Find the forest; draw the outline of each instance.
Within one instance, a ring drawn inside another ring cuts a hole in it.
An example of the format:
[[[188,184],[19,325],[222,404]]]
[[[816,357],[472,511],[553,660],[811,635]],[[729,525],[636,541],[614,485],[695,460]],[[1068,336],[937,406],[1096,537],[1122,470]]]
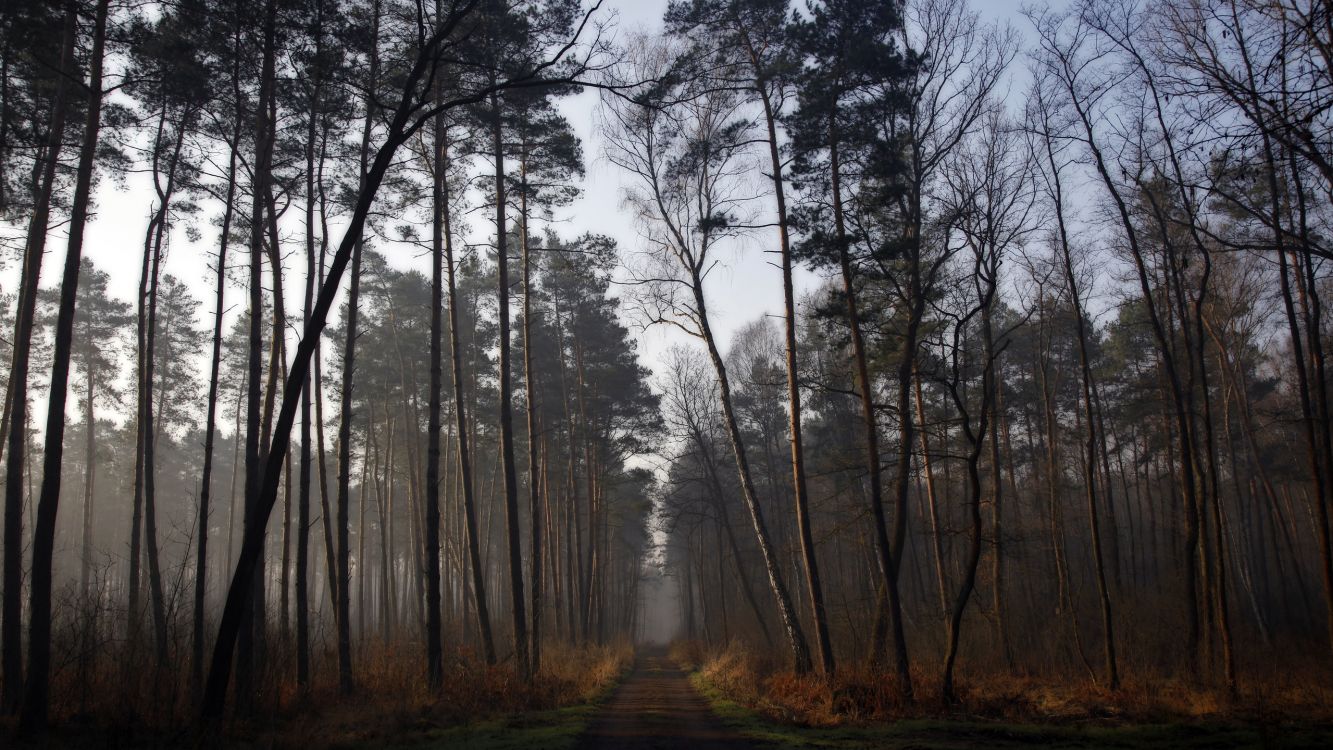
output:
[[[1098,730],[1145,748],[1179,738],[1154,727],[1194,726],[1196,746],[1324,746],[1333,736],[1333,326],[1321,309],[1333,259],[1333,10],[1328,0],[1054,0],[1026,4],[928,0],[7,0],[0,12],[0,470],[4,486],[0,636],[0,738],[34,746],[439,747],[934,747],[962,729],[978,744],[1092,742]]]

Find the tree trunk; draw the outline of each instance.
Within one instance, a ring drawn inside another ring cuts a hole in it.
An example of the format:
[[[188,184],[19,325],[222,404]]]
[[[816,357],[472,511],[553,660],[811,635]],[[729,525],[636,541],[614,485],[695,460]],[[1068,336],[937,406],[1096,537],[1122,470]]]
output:
[[[141,294],[146,294],[146,321],[140,353],[139,414],[139,454],[143,499],[144,544],[148,563],[150,594],[158,669],[166,663],[168,642],[166,607],[157,530],[156,493],[156,454],[157,432],[154,426],[153,390],[155,381],[158,291],[165,236],[177,182],[179,164],[186,134],[194,112],[188,109],[182,112],[167,169],[167,180],[164,188],[157,184],[158,172],[156,158],[153,167],[154,183],[158,193],[159,207],[150,223],[145,247],[146,259],[152,257],[146,290],[141,286]],[[159,143],[167,115],[165,108],[159,120]]]
[[[490,98],[495,175],[496,251],[498,278],[499,354],[499,423],[504,491],[512,619],[516,669],[521,680],[526,681],[531,674],[523,587],[521,537],[515,460],[513,442],[510,335],[509,286],[503,132],[500,97],[493,93]]]
[[[342,695],[349,695],[354,689],[351,654],[350,608],[349,511],[350,502],[352,405],[355,380],[355,353],[358,324],[361,265],[364,243],[359,226],[356,235],[349,235],[352,241],[351,268],[347,301],[342,379],[340,398],[340,423],[338,440],[337,537],[337,607],[339,688]],[[379,1],[372,3],[372,24],[369,78],[359,157],[359,192],[365,192],[368,181],[367,167],[370,137],[376,111],[373,94],[378,75]],[[363,484],[360,503],[364,513],[365,489]],[[358,567],[365,565],[362,556],[358,556]],[[365,535],[359,535],[363,544]],[[364,606],[360,610],[364,617]]]
[[[80,592],[86,599],[91,597],[91,581],[93,550],[94,544],[93,511],[95,500],[95,487],[97,460],[95,397],[96,377],[91,363],[84,372],[86,392],[84,407],[85,427],[85,452],[86,462],[84,474],[84,492],[82,514],[82,533],[80,563]]]
[[[340,579],[333,529],[335,520],[333,516],[329,490],[324,410],[322,359],[322,340],[316,343],[313,358],[313,369],[314,413],[321,511],[327,581],[335,619],[335,638],[342,615],[338,607]],[[319,256],[317,268],[317,288],[322,288],[324,281],[327,241],[328,235],[326,197],[323,180],[323,166],[328,132],[326,127],[321,136],[321,151],[319,163],[319,177],[316,183],[320,198],[321,231]],[[310,322],[310,315],[306,314],[306,324]]]
[[[236,187],[238,149],[242,120],[239,108],[233,126],[226,181],[226,195],[220,233],[216,280],[214,324],[207,405],[203,467],[201,476],[198,521],[198,541],[196,561],[192,639],[191,690],[197,698],[202,690],[204,671],[205,635],[204,630],[208,534],[213,464],[216,433],[216,415],[219,390],[223,332],[223,320],[225,313],[226,264],[230,230],[233,218]],[[239,54],[232,68],[234,81],[239,77]]]
[[[440,598],[440,496],[442,365],[441,335],[442,330],[444,239],[444,184],[447,180],[446,125],[442,113],[434,119],[432,174],[431,314],[429,352],[430,364],[425,502],[425,526],[427,681],[431,688],[439,688],[443,679]],[[437,82],[435,96],[440,98],[442,86]]]
[[[854,363],[862,413],[864,458],[870,485],[870,500],[875,548],[894,634],[897,676],[904,696],[912,696],[912,684],[903,628],[897,566],[888,535],[886,516],[884,511],[879,449],[879,439],[865,345],[861,330],[857,296],[851,263],[842,202],[838,135],[835,118],[830,117],[830,170],[835,227],[847,317],[853,348]],[[908,398],[911,373],[908,380],[900,383],[900,422],[910,426],[911,418]],[[882,627],[876,627],[875,641],[872,645],[872,661],[880,661],[884,651]],[[911,436],[909,432],[899,438],[905,441],[901,449],[900,461],[911,462]],[[903,353],[904,360],[913,359],[914,342],[911,348]],[[906,472],[906,466],[900,463],[899,472]]]
[[[941,615],[947,614],[949,607],[946,590],[947,586],[945,558],[942,529],[939,517],[939,506],[935,484],[935,479],[926,424],[920,374],[914,370],[913,384],[916,415],[920,426],[920,438],[923,466],[926,477],[926,489],[929,516],[931,524],[932,550],[937,582],[937,590]]]
[[[727,545],[736,569],[736,576],[740,583],[742,595],[753,614],[762,634],[767,647],[772,648],[773,640],[767,621],[754,594],[750,578],[746,571],[744,562],[726,506],[726,496],[711,446],[698,426],[694,426],[691,430],[697,450],[703,462],[711,486],[712,501],[717,511],[717,523],[720,532],[725,532]],[[723,552],[719,543],[717,552],[719,557],[719,593],[724,590],[722,575],[722,558]],[[724,633],[726,629],[725,610],[723,616]]]
[[[277,393],[287,376],[286,357],[286,319],[280,238],[277,225],[277,210],[270,171],[264,186],[265,222],[268,238],[266,249],[268,257],[272,290],[272,315],[267,378],[264,393],[260,453],[265,455],[272,451],[272,432]],[[286,644],[289,628],[288,610],[289,602],[289,558],[291,523],[291,454],[288,446],[284,446],[284,496],[278,579],[279,599],[279,641]],[[254,616],[257,627],[255,631],[256,657],[262,664],[267,661],[268,644],[267,633],[267,595],[257,591]],[[270,94],[267,140],[271,151],[276,141],[276,94]],[[268,578],[266,557],[261,557],[257,577],[259,587],[264,588]]]
[[[312,443],[312,379],[308,375],[303,382],[300,408],[301,452],[299,462],[298,528],[295,581],[297,685],[300,696],[304,701],[310,695],[309,588],[308,581],[309,569],[310,499],[313,468]],[[315,199],[318,179],[322,176],[322,152],[318,157],[321,162],[317,171],[316,143],[321,112],[323,84],[322,70],[316,69],[307,123],[305,216],[306,270],[303,305],[303,324],[309,323],[313,305],[317,275],[315,227]],[[324,2],[317,2],[315,6],[315,59],[320,61],[324,48],[323,23]],[[328,529],[328,520],[325,516],[323,528]]]
[[[1114,623],[1111,600],[1105,572],[1096,486],[1098,436],[1096,430],[1096,413],[1093,400],[1094,382],[1080,288],[1075,275],[1063,208],[1063,198],[1060,168],[1048,137],[1044,143],[1051,174],[1054,205],[1060,244],[1061,261],[1067,282],[1076,322],[1082,400],[1087,421],[1085,440],[1085,495],[1088,508],[1094,560],[1104,635],[1104,659],[1108,685],[1113,691],[1119,688],[1119,674],[1115,648]]]
[[[483,654],[487,664],[495,664],[496,657],[486,595],[485,574],[480,555],[480,546],[478,537],[472,461],[462,366],[462,349],[459,324],[456,271],[452,241],[450,204],[447,179],[442,175],[439,185],[441,192],[440,206],[448,292],[452,387],[455,404],[454,412],[458,437],[458,461],[469,567],[471,574],[471,591],[483,648]],[[438,170],[446,173],[448,166],[448,144],[441,141]]]
[[[531,561],[530,586],[531,605],[530,658],[532,675],[540,673],[542,578],[542,515],[540,489],[538,485],[539,472],[537,404],[532,349],[532,298],[534,293],[528,220],[527,156],[525,152],[520,163],[520,234],[524,296],[523,311],[524,369],[528,448],[528,479],[531,541],[530,548]]]
[[[89,72],[86,118],[78,165],[56,327],[43,460],[43,475],[34,528],[30,615],[28,672],[20,727],[30,730],[43,730],[47,722],[50,674],[52,569],[61,481],[69,371],[77,293],[95,157],[99,138],[103,92],[103,63],[109,0],[97,0]],[[72,7],[66,12],[72,16],[77,11]]]
[[[701,277],[696,269],[692,277],[693,294],[701,332],[718,379],[719,393],[724,420],[735,458],[743,496],[764,562],[771,590],[774,596],[793,657],[793,667],[799,674],[811,670],[811,659],[807,642],[782,575],[781,568],[771,541],[759,502],[747,456],[743,437],[734,411],[730,386],[725,365],[709,324]]]
[[[968,480],[967,508],[969,527],[969,543],[962,573],[962,580],[947,622],[947,641],[941,688],[942,699],[948,704],[957,701],[954,688],[954,674],[959,648],[962,620],[974,590],[982,548],[982,520],[981,511],[982,485],[979,469],[985,438],[989,395],[983,395],[979,428],[974,432],[963,400],[958,391],[958,383],[952,385],[956,405],[962,417],[962,431],[969,445],[966,461]],[[983,386],[983,392],[989,392],[991,374],[989,363],[984,377],[987,381]]]
[[[1192,663],[1197,672],[1200,656],[1200,628],[1198,614],[1199,593],[1198,589],[1199,567],[1196,551],[1200,540],[1197,513],[1199,507],[1195,463],[1197,457],[1184,391],[1171,348],[1169,336],[1153,301],[1153,294],[1138,237],[1125,200],[1110,174],[1109,168],[1095,139],[1095,129],[1085,108],[1081,105],[1073,81],[1064,80],[1065,85],[1080,123],[1098,175],[1113,201],[1131,251],[1155,340],[1157,344],[1172,403],[1174,418],[1179,432],[1180,450],[1182,465],[1180,474],[1185,506],[1188,550],[1185,561],[1186,607]]]
[[[249,259],[249,317],[247,360],[248,381],[247,388],[245,461],[245,507],[242,542],[242,556],[248,539],[259,537],[260,545],[253,566],[248,572],[238,563],[235,577],[246,575],[247,590],[244,603],[238,611],[239,643],[237,658],[237,710],[246,715],[253,711],[256,631],[264,627],[263,537],[267,524],[267,516],[261,512],[259,495],[263,469],[268,457],[264,449],[268,441],[261,420],[260,394],[262,371],[262,260],[265,228],[264,211],[273,150],[268,102],[274,86],[276,45],[276,0],[266,0],[263,25],[262,66],[259,97],[255,111],[255,161],[250,218]],[[218,672],[215,647],[213,673]]]
[[[792,463],[794,500],[805,575],[822,668],[826,675],[832,675],[836,668],[811,524],[804,457],[796,330],[797,323],[793,281],[793,266],[782,164],[776,127],[776,118],[768,90],[768,84],[760,70],[759,61],[747,33],[741,30],[756,74],[755,86],[763,105],[769,150],[770,166],[776,204],[783,279],[785,352],[788,393],[788,428]]]
[[[4,674],[0,701],[4,713],[11,714],[18,710],[23,686],[21,622],[22,614],[22,520],[28,416],[28,375],[42,258],[45,250],[56,170],[62,145],[68,106],[68,71],[72,68],[77,30],[76,9],[72,6],[66,10],[59,67],[55,75],[55,91],[46,142],[40,157],[40,176],[36,182],[36,199],[28,229],[21,273],[9,379],[9,400],[4,519],[3,617],[0,621],[0,670]]]
[[[298,344],[284,388],[284,396],[274,431],[275,451],[267,457],[259,495],[257,525],[248,528],[223,610],[201,709],[201,719],[206,726],[214,726],[221,717],[230,678],[231,660],[243,619],[245,601],[250,598],[254,574],[264,547],[263,524],[268,518],[276,501],[286,447],[296,416],[300,390],[344,272],[359,244],[372,203],[398,148],[424,123],[410,119],[417,113],[417,88],[435,62],[440,45],[467,12],[455,14],[426,40],[409,69],[404,73],[398,102],[387,125],[384,143],[379,148],[369,169],[364,171],[357,199],[347,230],[332,259],[327,278],[319,291],[312,315]],[[507,81],[496,88],[512,85]]]

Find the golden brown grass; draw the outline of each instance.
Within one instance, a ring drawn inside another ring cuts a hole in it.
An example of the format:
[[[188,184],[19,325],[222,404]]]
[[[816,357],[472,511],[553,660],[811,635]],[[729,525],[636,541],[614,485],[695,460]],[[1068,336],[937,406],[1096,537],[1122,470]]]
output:
[[[1333,685],[1327,666],[1309,663],[1244,675],[1234,696],[1224,686],[1164,675],[1127,674],[1120,689],[1114,692],[1083,677],[1022,676],[1005,673],[973,673],[961,668],[957,676],[957,702],[946,702],[941,699],[938,669],[929,664],[913,665],[915,702],[905,702],[894,677],[887,671],[845,662],[831,681],[818,674],[799,675],[738,643],[712,650],[695,643],[674,644],[671,657],[688,669],[694,669],[712,690],[774,721],[805,726],[824,727],[879,723],[906,718],[972,719],[1042,724],[1133,723],[1164,723],[1203,721],[1333,723]]]
[[[299,747],[397,743],[440,729],[493,718],[586,703],[604,693],[630,665],[634,654],[629,644],[576,647],[549,645],[544,649],[542,673],[529,682],[519,681],[511,665],[488,666],[466,654],[447,659],[445,679],[439,691],[430,690],[422,677],[423,660],[419,649],[401,646],[367,650],[361,661],[357,693],[351,698],[338,697],[332,685],[323,686],[303,704],[295,700],[278,720],[235,725],[236,735],[261,737],[280,746]]]
[[[246,718],[230,716],[223,730],[224,742],[294,748],[333,747],[360,744],[396,744],[443,729],[480,721],[583,704],[605,693],[633,661],[633,648],[627,643],[578,647],[551,643],[544,646],[541,673],[529,681],[518,680],[511,663],[488,666],[468,650],[446,652],[444,681],[437,691],[425,683],[423,646],[414,642],[391,644],[368,641],[354,647],[355,693],[342,697],[337,690],[336,654],[329,649],[317,649],[312,665],[313,683],[305,695],[295,685],[293,658],[281,650],[272,650],[256,678],[255,711]],[[192,737],[196,707],[188,682],[188,657],[168,663],[164,670],[155,670],[150,648],[127,668],[124,654],[102,654],[95,668],[82,674],[72,664],[53,675],[52,740],[78,742],[93,736],[114,746],[173,745]],[[0,745],[13,728],[0,722]]]

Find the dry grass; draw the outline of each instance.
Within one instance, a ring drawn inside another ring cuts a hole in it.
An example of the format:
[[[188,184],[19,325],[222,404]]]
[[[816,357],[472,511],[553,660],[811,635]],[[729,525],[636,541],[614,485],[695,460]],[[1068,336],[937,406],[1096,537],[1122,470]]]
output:
[[[604,693],[632,663],[633,653],[628,643],[609,646],[548,646],[543,652],[543,671],[530,682],[519,681],[510,665],[488,666],[464,654],[448,660],[444,682],[438,691],[429,690],[421,676],[422,658],[419,649],[402,647],[373,650],[364,657],[356,695],[350,699],[339,698],[331,685],[312,696],[302,707],[299,703],[276,720],[235,726],[236,736],[262,738],[280,747],[301,747],[399,743],[449,727],[511,715],[554,709],[589,702]]]
[[[910,718],[933,719],[964,719],[1043,724],[1158,724],[1198,721],[1325,724],[1333,721],[1333,684],[1326,666],[1307,663],[1286,668],[1271,667],[1266,673],[1242,675],[1242,686],[1234,696],[1223,687],[1162,675],[1127,675],[1120,690],[1111,691],[1084,678],[970,673],[961,668],[957,676],[957,703],[942,701],[938,669],[929,664],[913,665],[915,702],[905,702],[893,675],[844,662],[832,682],[817,674],[799,675],[738,643],[712,651],[694,643],[675,644],[671,655],[685,667],[696,670],[704,682],[718,693],[774,721],[810,727],[856,726]]]
[[[542,672],[530,681],[519,680],[510,664],[488,666],[469,651],[446,652],[444,681],[439,690],[429,689],[424,677],[424,656],[421,644],[365,642],[354,648],[356,691],[350,698],[338,694],[335,653],[317,649],[312,667],[314,678],[310,691],[302,696],[295,685],[293,660],[283,652],[271,652],[256,680],[255,712],[245,719],[231,717],[224,728],[225,744],[302,748],[399,743],[465,724],[584,704],[604,694],[633,662],[633,648],[627,643],[583,647],[549,644],[544,647]],[[111,747],[174,746],[193,737],[196,705],[188,685],[188,655],[157,671],[151,654],[132,662],[147,666],[127,670],[125,654],[102,654],[95,669],[82,674],[75,668],[57,670],[53,684],[51,740],[63,744],[83,743],[95,737],[99,745]],[[0,723],[0,746],[12,728]]]

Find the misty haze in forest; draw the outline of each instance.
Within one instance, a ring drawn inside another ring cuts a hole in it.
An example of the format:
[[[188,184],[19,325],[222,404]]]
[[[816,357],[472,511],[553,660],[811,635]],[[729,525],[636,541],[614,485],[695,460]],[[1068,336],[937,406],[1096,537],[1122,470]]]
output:
[[[835,740],[827,747],[929,746],[942,740],[1154,744],[1191,725],[1200,745],[1255,746],[1275,737],[1322,746],[1333,718],[1333,326],[1323,311],[1333,247],[1333,6],[1322,0],[1085,0],[993,4],[963,0],[177,0],[8,0],[0,9],[0,469],[4,490],[0,632],[0,738],[42,746],[295,746],[766,747]]]

